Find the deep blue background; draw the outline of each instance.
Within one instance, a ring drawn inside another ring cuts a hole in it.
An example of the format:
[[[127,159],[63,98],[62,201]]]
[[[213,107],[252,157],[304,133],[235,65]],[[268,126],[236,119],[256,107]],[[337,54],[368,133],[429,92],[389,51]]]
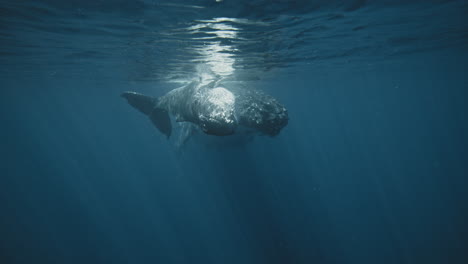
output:
[[[154,85],[101,79],[91,70],[79,78],[50,75],[40,70],[29,78],[13,76],[2,80],[1,115],[1,194],[0,243],[2,263],[226,263],[463,263],[466,259],[467,213],[467,132],[466,105],[467,95],[466,54],[461,51],[447,51],[438,53],[423,53],[371,64],[365,63],[286,70],[278,78],[252,83],[280,99],[290,110],[290,123],[277,138],[260,137],[245,145],[206,146],[206,142],[194,140],[182,151],[178,151],[142,116],[129,107],[119,95],[119,91]]]
[[[468,67],[466,1],[359,1],[318,1],[246,0],[217,2],[209,0],[169,1],[4,1],[0,1],[0,263],[230,263],[234,264],[357,263],[468,263],[468,119]],[[210,55],[217,60],[223,54],[237,61],[232,64],[244,86],[263,90],[285,104],[289,111],[290,121],[277,138],[258,137],[248,143],[226,138],[194,137],[180,150],[158,132],[148,119],[133,109],[119,96],[122,91],[131,90],[159,96],[178,85],[168,82],[193,75],[197,62],[208,60],[198,53],[205,45],[214,48],[229,48]],[[208,26],[235,25],[227,36],[215,35],[222,29]],[[220,16],[242,18],[223,22],[209,20]],[[196,37],[211,37],[211,43]],[[200,32],[189,27],[201,26]]]

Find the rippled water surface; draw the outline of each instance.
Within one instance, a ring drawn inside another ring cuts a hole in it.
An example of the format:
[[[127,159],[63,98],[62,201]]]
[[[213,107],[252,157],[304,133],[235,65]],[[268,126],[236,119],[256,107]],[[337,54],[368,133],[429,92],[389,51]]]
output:
[[[81,67],[93,67],[97,70],[114,70],[120,77],[135,80],[176,80],[186,77],[188,72],[194,71],[195,64],[205,63],[211,66],[215,73],[224,76],[236,73],[241,78],[256,78],[263,73],[276,69],[304,65],[341,64],[356,61],[370,62],[389,59],[407,54],[449,48],[460,48],[467,44],[466,17],[467,1],[242,1],[128,1],[124,0],[78,1],[2,1],[0,24],[2,64],[12,70],[25,71],[46,67],[53,74],[71,70],[79,71]]]

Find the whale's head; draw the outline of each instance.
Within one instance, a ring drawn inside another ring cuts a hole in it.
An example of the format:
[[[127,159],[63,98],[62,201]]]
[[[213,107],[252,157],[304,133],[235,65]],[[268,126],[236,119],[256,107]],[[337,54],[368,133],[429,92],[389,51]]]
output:
[[[198,107],[198,119],[200,128],[207,134],[221,136],[234,134],[237,125],[237,121],[235,115],[235,96],[227,89],[220,87],[210,89],[200,97]]]

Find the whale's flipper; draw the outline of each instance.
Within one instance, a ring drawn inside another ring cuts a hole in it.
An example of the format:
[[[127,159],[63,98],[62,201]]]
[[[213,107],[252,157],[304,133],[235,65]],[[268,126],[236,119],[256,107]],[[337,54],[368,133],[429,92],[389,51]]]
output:
[[[155,108],[156,99],[152,97],[141,94],[134,92],[125,92],[120,95],[125,98],[126,98],[129,104],[140,111],[141,112],[149,116],[153,110],[154,106]]]
[[[168,112],[164,109],[156,107],[157,99],[152,97],[141,94],[134,92],[124,92],[121,96],[127,99],[128,103],[135,108],[149,117],[153,124],[157,127],[160,132],[164,134],[169,138],[171,134],[172,130],[171,121]]]
[[[149,117],[153,124],[157,127],[160,132],[164,134],[169,138],[171,134],[172,130],[172,127],[170,118],[167,111],[164,109],[155,107],[153,110],[149,116]]]

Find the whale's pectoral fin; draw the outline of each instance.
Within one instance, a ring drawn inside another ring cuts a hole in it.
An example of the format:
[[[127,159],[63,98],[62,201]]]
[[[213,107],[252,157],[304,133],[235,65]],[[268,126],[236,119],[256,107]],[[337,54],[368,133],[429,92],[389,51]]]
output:
[[[169,115],[167,111],[161,108],[155,107],[157,100],[155,97],[148,96],[134,92],[124,92],[121,96],[127,99],[128,103],[135,108],[149,117],[153,124],[157,127],[160,132],[164,134],[169,138],[171,134],[172,129],[171,122]]]
[[[171,134],[172,130],[172,127],[170,118],[168,113],[165,109],[159,108],[154,108],[152,112],[150,113],[149,117],[153,124],[157,127],[160,132],[164,134],[169,138]]]
[[[141,112],[147,115],[150,115],[153,110],[155,102],[156,99],[150,96],[148,96],[134,92],[125,92],[120,95],[123,97],[127,100],[130,105],[137,109]]]

